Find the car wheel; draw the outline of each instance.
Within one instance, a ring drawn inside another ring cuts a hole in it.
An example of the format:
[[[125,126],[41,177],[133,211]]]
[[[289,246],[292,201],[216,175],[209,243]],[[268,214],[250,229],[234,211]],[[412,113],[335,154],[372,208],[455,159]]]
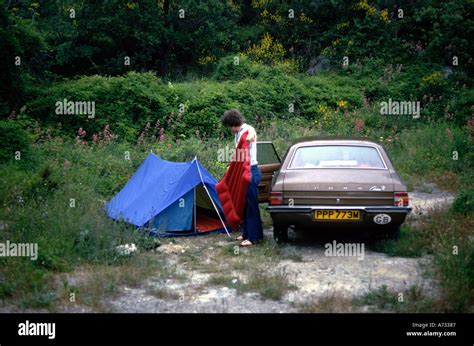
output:
[[[273,232],[274,236],[274,240],[278,243],[284,243],[288,241],[288,226],[284,225],[280,225],[276,224],[278,225],[274,225]]]

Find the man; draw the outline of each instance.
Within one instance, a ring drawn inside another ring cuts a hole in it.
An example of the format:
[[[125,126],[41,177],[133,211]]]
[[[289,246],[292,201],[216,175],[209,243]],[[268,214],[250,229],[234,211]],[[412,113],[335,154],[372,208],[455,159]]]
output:
[[[221,120],[223,125],[231,130],[235,135],[234,143],[236,147],[239,142],[240,137],[244,132],[248,131],[247,140],[249,143],[250,166],[251,180],[247,190],[243,228],[243,235],[236,238],[237,240],[242,241],[241,246],[250,246],[263,239],[263,232],[258,201],[258,185],[261,179],[261,173],[257,165],[256,131],[253,127],[245,123],[244,118],[237,109],[231,109],[225,112]]]

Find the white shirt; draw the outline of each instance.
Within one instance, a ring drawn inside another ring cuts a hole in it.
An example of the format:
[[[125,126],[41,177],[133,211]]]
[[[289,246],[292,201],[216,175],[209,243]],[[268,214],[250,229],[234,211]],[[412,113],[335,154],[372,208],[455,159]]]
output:
[[[257,137],[255,134],[255,138],[254,141],[250,142],[249,145],[250,164],[251,166],[256,165],[258,164],[257,157],[257,149],[256,147]],[[250,129],[255,130],[253,127],[245,123],[243,123],[238,133],[235,134],[235,138],[234,143],[236,148],[238,144],[241,136],[244,132]]]

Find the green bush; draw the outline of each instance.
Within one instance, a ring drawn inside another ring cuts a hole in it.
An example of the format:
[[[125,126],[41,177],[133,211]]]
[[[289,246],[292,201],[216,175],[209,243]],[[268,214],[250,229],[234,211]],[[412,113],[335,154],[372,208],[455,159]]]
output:
[[[362,94],[359,88],[358,82],[347,76],[337,76],[333,74],[323,74],[316,76],[308,76],[296,73],[285,65],[277,65],[272,67],[251,63],[244,57],[237,66],[233,65],[233,57],[226,57],[221,62],[215,76],[217,80],[227,80],[222,82],[210,80],[165,84],[153,74],[131,72],[124,76],[116,77],[91,76],[63,82],[44,89],[34,100],[27,104],[26,110],[22,115],[31,128],[31,119],[39,119],[41,127],[51,127],[53,132],[59,132],[69,137],[75,137],[80,127],[87,133],[82,139],[89,141],[107,125],[120,141],[135,142],[148,122],[154,126],[155,138],[162,127],[168,136],[179,138],[193,136],[196,130],[213,137],[219,136],[222,129],[219,125],[220,118],[224,111],[232,107],[239,108],[250,123],[257,117],[268,120],[274,116],[287,119],[301,115],[307,118],[314,118],[319,105],[325,105],[331,109],[337,109],[339,101],[345,103],[350,110],[362,105]],[[95,101],[95,118],[89,118],[87,114],[56,114],[56,102],[69,101]],[[294,106],[294,112],[290,112],[290,104]],[[61,123],[60,130],[57,123]]]
[[[87,133],[86,139],[91,141],[93,133],[98,133],[104,129],[105,125],[110,125],[111,129],[120,139],[129,140],[134,140],[138,137],[140,129],[148,122],[154,122],[158,119],[165,119],[168,113],[178,108],[178,104],[171,105],[166,102],[167,95],[170,91],[153,73],[139,73],[131,72],[124,76],[115,77],[90,76],[57,84],[45,90],[34,100],[27,104],[27,113],[32,117],[40,120],[44,126],[56,126],[60,121],[63,131],[70,136],[75,136],[79,128],[83,128]],[[76,102],[95,102],[95,118],[90,118],[88,114],[56,114],[57,103],[66,100]]]
[[[237,54],[233,55],[230,55],[220,59],[217,65],[216,70],[214,74],[214,79],[218,81],[233,80],[241,80],[250,77],[252,74],[252,63],[247,57]]]
[[[45,269],[37,266],[28,258],[9,258],[0,260],[0,301],[5,301],[10,298],[23,308],[47,308],[53,302],[54,298],[48,295],[52,293],[50,288],[52,279]]]
[[[461,129],[453,127],[446,121],[423,126],[419,124],[416,128],[402,130],[397,141],[390,145],[390,150],[394,155],[394,163],[400,173],[415,174],[422,174],[434,176],[446,171],[465,172],[472,171],[473,160],[470,160],[471,155],[472,141],[468,140],[466,132]],[[453,152],[458,151],[458,160],[453,159]]]
[[[452,205],[452,208],[454,212],[467,214],[466,213],[474,212],[474,189],[467,189],[469,190],[464,190],[459,193],[456,197]]]
[[[453,114],[454,119],[457,125],[462,125],[460,126],[466,125],[468,119],[472,118],[472,106],[474,103],[474,89],[470,88],[461,90],[457,95],[454,96],[448,104],[448,112]]]
[[[18,159],[25,160],[29,155],[28,133],[25,131],[17,124],[13,121],[0,121],[0,165],[15,159],[18,151],[20,155]]]

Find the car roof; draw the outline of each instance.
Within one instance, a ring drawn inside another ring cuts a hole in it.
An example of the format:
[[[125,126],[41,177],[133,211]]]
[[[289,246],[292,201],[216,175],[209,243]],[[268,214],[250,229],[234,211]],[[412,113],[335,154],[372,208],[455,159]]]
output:
[[[312,136],[310,137],[304,137],[297,140],[293,142],[291,146],[294,146],[300,144],[346,144],[369,145],[376,146],[382,148],[380,144],[374,141],[361,137],[356,137],[344,136],[346,137],[338,136]]]

